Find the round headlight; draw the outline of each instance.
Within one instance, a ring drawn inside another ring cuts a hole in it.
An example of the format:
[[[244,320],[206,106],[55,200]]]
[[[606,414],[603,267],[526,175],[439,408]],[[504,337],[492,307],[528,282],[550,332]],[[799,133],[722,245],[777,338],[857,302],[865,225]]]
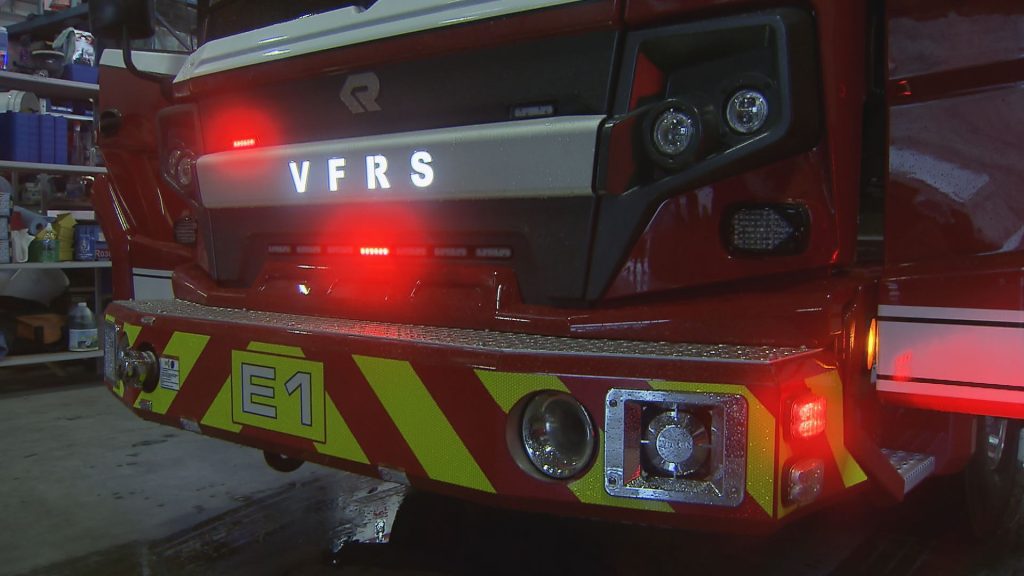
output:
[[[663,155],[671,157],[678,156],[687,150],[694,138],[695,131],[694,119],[689,115],[673,107],[661,113],[655,120],[652,131],[652,139],[655,149]]]
[[[557,479],[567,479],[580,474],[590,463],[594,457],[595,437],[594,425],[584,407],[572,395],[556,392],[542,392],[529,400],[522,411],[521,434],[522,446],[530,462],[544,475]]]
[[[766,97],[761,92],[751,89],[744,89],[735,93],[727,103],[726,112],[726,120],[731,129],[741,134],[751,134],[761,129],[767,120],[768,112],[768,103]]]

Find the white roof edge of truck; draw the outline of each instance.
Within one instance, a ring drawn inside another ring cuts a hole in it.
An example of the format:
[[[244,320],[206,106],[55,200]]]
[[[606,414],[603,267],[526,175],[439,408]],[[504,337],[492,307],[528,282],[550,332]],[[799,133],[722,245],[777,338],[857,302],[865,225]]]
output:
[[[365,10],[355,7],[348,7],[278,24],[209,42],[190,56],[174,81],[179,82],[204,75],[360,43],[553,6],[577,2],[582,0],[379,0],[370,8]]]

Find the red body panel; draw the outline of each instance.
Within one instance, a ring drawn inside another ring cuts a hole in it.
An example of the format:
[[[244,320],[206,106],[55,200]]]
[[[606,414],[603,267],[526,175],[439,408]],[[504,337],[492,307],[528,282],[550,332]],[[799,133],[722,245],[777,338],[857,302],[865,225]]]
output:
[[[877,389],[867,364],[867,328],[882,304],[895,310],[881,331],[880,365],[892,367],[900,310],[924,308],[1024,311],[1024,198],[1016,193],[1020,170],[1013,151],[1023,129],[1020,56],[1015,49],[1024,16],[1013,2],[888,1],[888,96],[890,168],[885,210],[885,261],[862,264],[855,259],[860,201],[869,8],[858,2],[807,1],[816,25],[821,84],[821,139],[808,150],[667,199],[651,218],[603,300],[576,309],[524,303],[513,266],[500,264],[310,256],[252,260],[251,286],[217,284],[203,268],[203,250],[173,244],[173,221],[189,209],[157,176],[155,112],[170,104],[153,85],[134,93],[138,80],[105,68],[101,108],[117,108],[124,114],[126,130],[102,141],[112,177],[98,188],[98,207],[114,249],[119,298],[126,295],[132,267],[174,269],[175,297],[204,306],[194,316],[171,311],[140,312],[130,303],[112,306],[109,320],[163,357],[194,346],[190,376],[182,376],[181,391],[144,393],[110,381],[115,393],[144,418],[366,474],[404,473],[414,485],[508,506],[667,525],[746,530],[771,526],[813,510],[870,479],[898,499],[905,484],[879,447],[931,454],[938,474],[960,471],[973,450],[973,418],[948,411],[1024,417],[1024,402],[940,399]],[[606,395],[611,388],[656,390],[667,381],[692,390],[721,387],[764,409],[747,439],[760,470],[738,508],[610,497],[603,489],[602,456],[582,478],[566,483],[539,480],[518,467],[507,447],[509,409],[487,385],[491,373],[523,398],[534,381],[570,392],[603,427]],[[371,65],[591,30],[636,30],[781,6],[778,2],[628,0],[620,2],[587,2],[343,48],[206,76],[174,85],[180,103],[310,76],[368,69]],[[233,421],[230,413],[239,354],[277,355],[323,366],[324,395],[333,403],[360,452],[341,454],[323,442]],[[806,349],[787,360],[755,363],[605,354],[529,353],[309,329],[322,319],[478,330],[483,334],[660,342]],[[810,249],[799,255],[756,258],[731,257],[721,241],[722,217],[730,206],[745,202],[790,202],[810,207]],[[384,396],[367,363],[414,376],[484,478],[454,480],[411,435],[395,405]],[[804,442],[788,437],[787,403],[810,390],[832,392],[827,433]],[[826,462],[823,496],[808,507],[788,507],[782,491],[788,466],[805,457]],[[418,214],[411,212],[387,223],[368,217],[356,236],[385,247],[399,232],[414,236]],[[217,321],[217,308],[269,312],[267,324]],[[314,218],[317,231],[331,216],[325,209]],[[899,383],[901,374],[883,373],[881,379]]]
[[[103,66],[101,74],[102,90],[98,107],[101,112],[118,112],[122,118],[121,127],[114,135],[100,135],[99,143],[102,147],[109,176],[97,180],[93,201],[112,251],[114,266],[114,298],[132,298],[132,269],[137,267],[169,271],[195,257],[191,248],[175,243],[174,224],[177,218],[190,214],[190,210],[182,198],[169,189],[159,176],[157,154],[156,111],[169,104],[157,83],[140,81],[123,69]]]
[[[889,402],[926,409],[1024,418],[1024,397],[1009,378],[992,367],[1005,364],[1007,371],[1013,371],[1008,358],[975,353],[975,348],[993,353],[1004,343],[1016,341],[1016,332],[1009,324],[984,322],[985,313],[1011,319],[1022,307],[1024,200],[1019,193],[1022,173],[1015,143],[1023,137],[1024,69],[1019,49],[1024,11],[1018,2],[984,1],[967,4],[905,0],[888,3],[889,176],[885,210],[886,275],[879,304],[890,305],[896,317],[879,332],[884,371],[899,364],[905,368],[880,376],[880,392]],[[949,347],[944,356],[931,352],[941,346]],[[955,367],[975,367],[968,372]]]

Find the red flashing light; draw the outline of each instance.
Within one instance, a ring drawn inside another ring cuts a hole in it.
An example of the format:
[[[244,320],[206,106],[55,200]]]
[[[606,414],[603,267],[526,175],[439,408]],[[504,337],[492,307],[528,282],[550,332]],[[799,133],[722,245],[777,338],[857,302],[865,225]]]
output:
[[[244,138],[242,139],[237,139],[233,140],[232,145],[234,149],[249,148],[256,146],[256,138]]]
[[[388,256],[390,253],[390,249],[386,247],[359,247],[359,254],[362,256]]]
[[[825,431],[827,418],[826,411],[826,400],[823,396],[811,395],[806,395],[795,400],[791,407],[790,420],[792,437],[805,439],[813,437]]]

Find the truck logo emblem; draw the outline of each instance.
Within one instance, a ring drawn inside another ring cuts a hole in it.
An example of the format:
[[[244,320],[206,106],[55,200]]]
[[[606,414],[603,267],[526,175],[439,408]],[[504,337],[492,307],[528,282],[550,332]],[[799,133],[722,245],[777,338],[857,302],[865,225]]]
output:
[[[381,111],[381,107],[376,102],[380,88],[380,79],[374,72],[365,72],[348,76],[340,91],[340,99],[353,114]]]

